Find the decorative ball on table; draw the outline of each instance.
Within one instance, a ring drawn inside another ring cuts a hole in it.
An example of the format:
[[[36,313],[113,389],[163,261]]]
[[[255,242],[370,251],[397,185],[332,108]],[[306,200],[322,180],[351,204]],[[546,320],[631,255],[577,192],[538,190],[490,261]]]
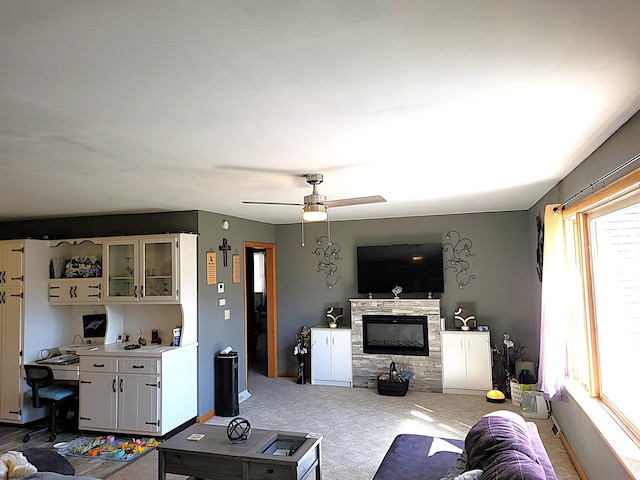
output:
[[[241,417],[236,417],[229,422],[227,429],[227,435],[230,441],[237,444],[246,442],[250,436],[251,432],[251,426],[248,420]]]

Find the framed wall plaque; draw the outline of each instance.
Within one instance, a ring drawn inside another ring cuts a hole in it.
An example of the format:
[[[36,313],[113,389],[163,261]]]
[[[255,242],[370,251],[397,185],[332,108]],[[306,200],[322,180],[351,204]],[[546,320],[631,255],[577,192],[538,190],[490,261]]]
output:
[[[216,267],[216,252],[209,251],[206,258],[207,263],[206,267],[207,277],[207,285],[213,285],[217,284]]]
[[[232,256],[232,264],[233,274],[232,272],[233,279],[233,283],[240,283],[240,257],[237,253]]]

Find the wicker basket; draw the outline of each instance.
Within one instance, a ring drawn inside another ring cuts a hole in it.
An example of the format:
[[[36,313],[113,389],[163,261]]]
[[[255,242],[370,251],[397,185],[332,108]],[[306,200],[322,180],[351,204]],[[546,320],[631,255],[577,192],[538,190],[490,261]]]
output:
[[[511,379],[510,384],[511,397],[513,405],[517,407],[521,407],[521,403],[522,395],[521,390],[519,382],[515,379]]]
[[[377,377],[377,387],[379,395],[398,396],[403,396],[407,393],[409,385],[409,380],[397,380],[397,371],[395,362],[391,362],[389,372],[388,374],[382,374]]]

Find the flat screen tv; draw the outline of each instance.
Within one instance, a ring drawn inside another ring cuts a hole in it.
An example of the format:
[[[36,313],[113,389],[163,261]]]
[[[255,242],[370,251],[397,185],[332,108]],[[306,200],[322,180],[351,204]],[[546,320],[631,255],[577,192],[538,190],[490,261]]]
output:
[[[357,273],[358,293],[366,294],[371,293],[390,293],[395,286],[402,286],[402,293],[444,293],[443,255],[441,243],[427,243],[423,244],[401,244],[357,247]]]

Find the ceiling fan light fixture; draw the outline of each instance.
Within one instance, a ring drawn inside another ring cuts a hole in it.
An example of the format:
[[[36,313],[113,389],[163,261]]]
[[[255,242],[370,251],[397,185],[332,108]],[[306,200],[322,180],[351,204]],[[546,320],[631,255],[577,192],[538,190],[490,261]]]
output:
[[[306,204],[303,209],[303,220],[307,222],[315,222],[322,221],[326,220],[328,216],[326,206],[321,204]]]

